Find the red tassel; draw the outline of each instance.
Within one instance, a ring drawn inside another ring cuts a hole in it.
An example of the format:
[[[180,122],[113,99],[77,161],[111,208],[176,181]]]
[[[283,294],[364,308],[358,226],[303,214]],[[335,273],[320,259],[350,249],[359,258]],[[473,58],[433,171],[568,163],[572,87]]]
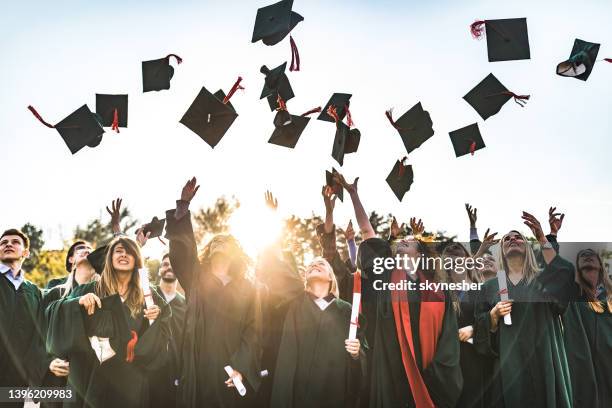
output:
[[[240,81],[241,82],[243,78],[239,76],[238,78],[223,101],[224,105],[228,103],[230,99],[238,89],[246,89],[240,85]]]
[[[175,54],[169,54],[165,57],[169,59],[170,57],[174,57],[179,65],[180,64],[181,64],[183,60],[182,58]]]
[[[347,124],[350,129],[354,124],[348,105],[345,105],[345,109],[347,117]]]
[[[285,102],[280,95],[279,93],[278,95],[277,102],[278,106],[276,110],[278,111],[283,110],[283,111],[287,111],[286,103]]]
[[[470,25],[470,30],[473,37],[473,38],[477,39],[481,39],[483,35],[486,21],[484,20],[477,20]]]
[[[470,145],[470,146],[469,150],[471,155],[473,156],[476,149],[476,142],[474,141],[472,141]]]
[[[335,121],[336,123],[340,121],[339,117],[337,113],[336,107],[332,105],[330,105],[327,110],[327,114],[332,117]]]
[[[161,236],[159,236],[158,239],[164,246],[167,246],[167,243],[163,240]]]
[[[111,130],[113,130],[117,132],[118,133],[120,133],[119,128],[118,111],[119,110],[115,108],[114,110],[112,126],[111,125]]]
[[[56,127],[52,125],[43,120],[39,113],[37,112],[35,108],[30,105],[28,108],[37,119],[44,125],[49,128],[54,128]]]
[[[405,172],[406,166],[405,162],[407,161],[407,156],[404,156],[400,162],[399,164],[398,173],[398,177],[400,180],[403,176]]]
[[[300,71],[300,58],[297,46],[291,35],[290,36],[290,43],[292,56],[290,68],[289,70],[292,72],[295,71]]]
[[[361,295],[361,275],[360,271],[357,271],[353,276],[353,293],[360,293]],[[359,328],[360,326],[358,321],[351,321],[351,324],[356,326]],[[361,303],[359,307],[361,313]]]
[[[302,114],[301,116],[307,116],[311,114],[321,112],[322,110],[321,106],[318,107],[313,109],[312,109]]]
[[[397,126],[392,116],[392,110],[393,110],[392,108],[386,111],[385,110],[385,115],[393,127],[398,130],[401,130],[399,126]]]
[[[498,294],[502,295],[503,294],[508,294],[508,290],[506,287],[505,289],[498,291]]]
[[[132,330],[131,331],[131,338],[128,342],[127,344],[126,355],[126,362],[131,363],[132,363],[134,359],[135,349],[136,344],[138,341],[138,336],[136,331]]]
[[[530,95],[518,95],[510,91],[506,91],[508,92],[503,92],[500,94],[510,96],[515,99],[514,100],[519,106],[524,107],[526,103],[526,101],[530,99]]]
[[[612,63],[612,58],[604,58],[603,60],[609,63]]]

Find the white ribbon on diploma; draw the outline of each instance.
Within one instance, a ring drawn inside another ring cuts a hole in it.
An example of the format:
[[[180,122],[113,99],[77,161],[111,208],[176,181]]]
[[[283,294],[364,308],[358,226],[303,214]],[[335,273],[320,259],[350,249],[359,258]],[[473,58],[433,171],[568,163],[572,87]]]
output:
[[[234,371],[232,367],[228,365],[224,367],[224,369],[229,377],[231,378],[234,385],[240,396],[242,396],[246,395],[246,389],[243,384],[241,380],[237,377],[232,377],[232,375]]]
[[[148,270],[147,268],[140,268],[139,271],[141,288],[143,291],[145,303],[147,309],[153,306],[154,304],[150,286]],[[155,320],[149,319],[150,325],[153,324]]]

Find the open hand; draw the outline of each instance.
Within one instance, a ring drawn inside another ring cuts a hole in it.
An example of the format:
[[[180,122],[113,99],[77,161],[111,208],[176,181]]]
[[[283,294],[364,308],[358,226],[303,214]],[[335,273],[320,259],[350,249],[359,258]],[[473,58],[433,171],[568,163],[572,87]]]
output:
[[[278,207],[278,201],[268,189],[265,193],[265,202],[267,207],[273,211],[276,211]]]
[[[528,226],[531,230],[537,240],[541,243],[545,243],[546,239],[541,226],[540,222],[531,214],[523,211],[522,217],[524,224]]]
[[[182,201],[191,202],[191,201],[197,192],[200,187],[197,183],[197,181],[196,177],[191,178],[193,179],[188,180],[184,187],[183,188],[181,194],[181,199]]]
[[[477,208],[473,207],[468,203],[466,203],[465,206],[469,219],[471,228],[475,228],[477,219]]]
[[[412,217],[411,219],[410,217],[410,226],[412,230],[412,235],[415,236],[422,236],[425,231],[425,228],[423,223],[421,219],[416,220],[416,217]]]
[[[549,216],[550,234],[556,236],[558,232],[561,228],[565,214],[561,213],[556,213],[556,207],[550,207],[549,210]]]
[[[111,217],[111,225],[113,233],[120,233],[121,231],[120,223],[121,215],[121,209],[122,199],[118,198],[114,200],[113,199],[110,210],[108,206],[105,208]]]

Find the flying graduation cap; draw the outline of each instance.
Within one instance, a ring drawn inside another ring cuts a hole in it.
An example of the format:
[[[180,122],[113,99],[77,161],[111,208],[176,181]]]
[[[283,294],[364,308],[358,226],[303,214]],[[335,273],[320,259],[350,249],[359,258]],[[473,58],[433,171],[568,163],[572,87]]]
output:
[[[463,99],[473,107],[481,117],[485,120],[499,112],[505,103],[514,97],[514,101],[522,108],[531,95],[518,95],[508,90],[493,74],[490,74],[464,96]]]
[[[54,126],[45,121],[32,105],[27,107],[32,113],[41,123],[47,127],[56,129],[73,155],[86,146],[93,147],[98,146],[101,142],[104,131],[97,116],[93,114],[85,103],[78,109],[72,113]]]
[[[286,62],[270,71],[267,66],[263,65],[259,71],[266,76],[263,88],[259,99],[267,98],[271,110],[273,111],[279,107],[278,102],[278,95],[286,102],[295,96],[292,89],[285,71],[287,63]]]
[[[526,18],[516,18],[512,19],[480,20],[476,21],[470,25],[470,30],[474,38],[479,39],[483,37],[483,31],[486,31],[488,58],[489,62],[516,60],[530,59],[530,52]]]
[[[265,45],[275,45],[284,39],[293,29],[298,23],[304,20],[302,16],[292,10],[293,0],[281,0],[280,2],[258,9],[257,12],[252,39],[252,43],[262,40]],[[290,42],[292,57],[290,71],[300,71],[300,62],[299,53],[295,42],[290,35]]]
[[[126,94],[118,95],[96,94],[96,113],[99,117],[103,127],[111,127],[111,129],[119,133],[119,127],[127,128],[128,118],[128,95]]]
[[[398,119],[394,121],[392,115],[392,109],[385,112],[387,118],[393,127],[397,130],[401,137],[408,154],[418,148],[426,141],[433,136],[434,132],[432,127],[433,123],[428,112],[423,110],[421,103],[419,102],[406,112]]]
[[[575,39],[574,44],[569,59],[557,65],[556,73],[561,76],[570,77],[585,81],[588,79],[597,60],[600,44],[592,43],[578,39]],[[602,60],[612,63],[612,58],[605,58]]]
[[[344,155],[356,152],[359,145],[361,135],[359,130],[351,127],[353,123],[347,106],[345,110],[348,114],[348,124],[343,123],[337,112],[337,108],[333,105],[329,105],[327,109],[327,114],[336,122],[336,130],[332,150],[332,156],[342,167],[343,163]]]
[[[283,99],[279,95],[277,99],[279,107],[275,116],[274,121],[275,130],[274,131],[268,142],[269,143],[289,148],[294,148],[298,141],[302,133],[310,120],[308,116],[309,114],[320,112],[321,108],[319,107],[306,112],[299,116],[290,114]]]
[[[165,57],[160,59],[147,61],[142,61],[143,92],[166,90],[170,88],[170,81],[174,74],[174,69],[170,64],[170,57],[174,57],[179,65],[182,63],[182,58],[174,54],[170,54]]]
[[[459,157],[468,154],[474,155],[474,152],[485,147],[485,145],[479,130],[477,123],[475,123],[456,130],[449,133],[451,141],[452,142],[456,157]]]
[[[160,237],[162,234],[165,226],[166,218],[158,219],[158,217],[153,217],[151,221],[144,225],[142,229],[145,236],[150,232],[149,238],[153,238]]]
[[[334,93],[329,100],[324,106],[320,114],[317,119],[330,122],[335,122],[338,121],[327,112],[331,106],[335,107],[335,111],[339,120],[342,121],[347,114],[347,112],[350,113],[349,109],[351,94],[339,93]]]
[[[341,184],[336,180],[335,180],[334,176],[338,173],[336,169],[332,167],[332,171],[331,172],[327,170],[326,169],[325,175],[326,173],[326,186],[328,186],[332,188],[333,192],[338,198],[342,203],[343,201],[343,188]]]
[[[402,158],[404,159],[397,160],[393,168],[386,179],[387,183],[397,198],[401,202],[406,192],[409,191],[414,179],[414,176],[412,166],[405,163],[407,161],[407,157]]]
[[[181,119],[180,122],[195,133],[213,148],[216,146],[236,119],[238,115],[229,100],[238,89],[244,89],[240,84],[242,79],[240,76],[226,97],[222,89],[213,94],[204,87],[202,88],[197,96]]]

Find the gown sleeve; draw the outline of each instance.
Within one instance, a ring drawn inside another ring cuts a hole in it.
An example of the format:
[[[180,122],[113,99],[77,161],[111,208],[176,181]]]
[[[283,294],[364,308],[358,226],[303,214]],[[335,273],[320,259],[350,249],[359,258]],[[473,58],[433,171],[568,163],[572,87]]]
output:
[[[191,217],[189,212],[178,220],[175,216],[175,210],[170,210],[166,212],[167,225],[166,226],[166,237],[169,241],[169,255],[171,264],[179,282],[186,292],[187,297],[193,285],[194,278],[198,273],[200,268],[195,238],[191,221]]]

